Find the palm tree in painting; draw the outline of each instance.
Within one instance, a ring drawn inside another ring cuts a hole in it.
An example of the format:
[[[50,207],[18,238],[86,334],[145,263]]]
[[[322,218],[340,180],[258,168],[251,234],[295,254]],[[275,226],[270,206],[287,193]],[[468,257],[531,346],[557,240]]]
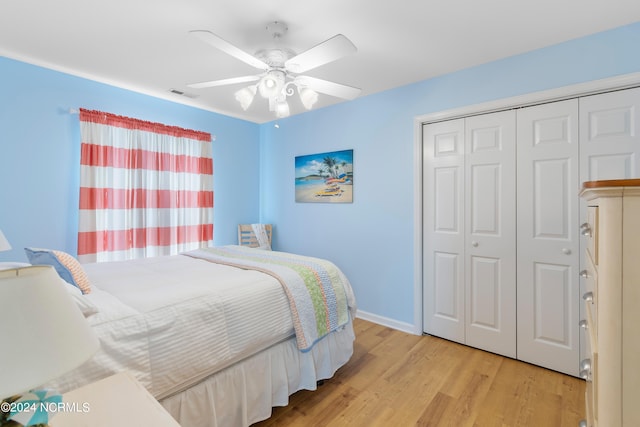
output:
[[[338,174],[338,169],[339,167],[337,159],[327,156],[328,157],[324,157],[323,162],[322,162],[326,170],[329,174],[332,177],[337,178]]]

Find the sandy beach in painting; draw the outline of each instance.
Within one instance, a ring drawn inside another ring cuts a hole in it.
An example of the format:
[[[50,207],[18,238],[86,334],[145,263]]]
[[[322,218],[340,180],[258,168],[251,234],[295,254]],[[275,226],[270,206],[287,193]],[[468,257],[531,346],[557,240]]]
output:
[[[334,193],[332,191],[331,195],[318,195],[318,193],[323,193],[327,186],[323,181],[313,181],[315,182],[302,185],[296,185],[295,194],[295,198],[296,202],[307,202],[330,203],[347,203],[353,201],[353,187],[350,182],[347,184],[343,183],[339,184],[338,192]]]

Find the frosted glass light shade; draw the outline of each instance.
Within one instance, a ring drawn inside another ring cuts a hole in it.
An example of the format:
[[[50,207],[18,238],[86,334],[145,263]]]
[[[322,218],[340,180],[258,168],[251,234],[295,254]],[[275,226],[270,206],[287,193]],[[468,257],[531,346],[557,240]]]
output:
[[[262,97],[269,99],[278,97],[281,93],[283,87],[285,83],[285,75],[282,71],[276,70],[272,70],[267,73],[267,75],[263,77],[258,86],[259,91]]]
[[[277,102],[276,107],[276,115],[278,118],[282,118],[287,117],[290,115],[290,111],[288,103],[284,100],[282,100]]]
[[[8,241],[0,229],[0,251],[7,251],[11,249],[11,246]]]
[[[240,103],[242,108],[246,111],[252,103],[256,94],[256,85],[251,85],[253,86],[246,87],[236,92],[235,95],[236,100]]]
[[[46,383],[65,374],[89,359],[99,349],[99,342],[86,320],[64,286],[64,285],[52,266],[32,266],[23,268],[0,271],[0,323],[11,326],[3,329],[3,348],[0,352],[0,363],[3,373],[0,382],[0,399],[23,393]]]
[[[302,103],[304,107],[309,111],[318,100],[318,93],[308,88],[304,87],[299,90],[299,95]]]

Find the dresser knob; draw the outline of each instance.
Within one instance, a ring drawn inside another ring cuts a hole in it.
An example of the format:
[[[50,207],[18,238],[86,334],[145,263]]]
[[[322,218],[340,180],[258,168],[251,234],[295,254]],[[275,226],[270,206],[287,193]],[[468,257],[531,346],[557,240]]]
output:
[[[580,227],[580,233],[584,236],[591,236],[591,225],[590,227],[589,223],[582,223]]]
[[[579,275],[581,276],[579,277],[585,278],[589,278],[590,276],[589,277],[589,273],[586,269],[581,271],[580,271]]]
[[[580,378],[587,380],[591,379],[590,378],[590,370],[586,369],[582,370],[581,370],[579,374]]]
[[[587,320],[583,320],[585,319],[581,320],[580,319],[579,326],[580,327],[586,330],[587,328],[588,330],[588,324]]]
[[[591,369],[591,361],[588,357],[587,359],[583,359],[580,364],[580,367],[581,371],[590,371]]]
[[[593,296],[593,292],[586,292],[583,296],[583,300],[585,301],[592,302],[592,304],[594,299]]]

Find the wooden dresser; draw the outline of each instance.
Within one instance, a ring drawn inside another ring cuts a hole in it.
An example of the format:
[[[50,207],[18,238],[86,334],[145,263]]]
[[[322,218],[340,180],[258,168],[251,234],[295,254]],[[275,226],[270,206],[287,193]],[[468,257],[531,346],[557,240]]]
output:
[[[581,321],[581,326],[588,329],[590,357],[581,362],[581,375],[587,380],[586,397],[586,419],[580,425],[592,427],[640,427],[640,179],[585,182],[581,194],[588,204],[587,222],[581,225],[581,234],[586,236],[586,269],[580,272],[587,284],[583,298],[586,306],[586,319]]]

